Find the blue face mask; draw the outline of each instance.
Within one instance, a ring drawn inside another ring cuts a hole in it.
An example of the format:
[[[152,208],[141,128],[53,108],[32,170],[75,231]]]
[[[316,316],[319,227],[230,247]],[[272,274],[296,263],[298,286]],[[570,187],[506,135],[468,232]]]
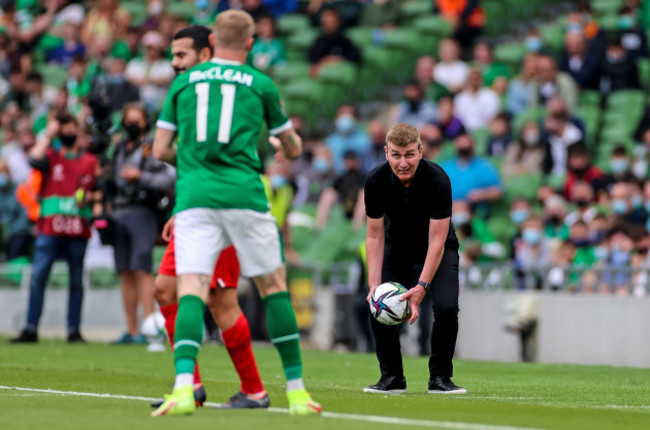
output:
[[[459,226],[465,224],[469,222],[471,218],[469,214],[462,212],[461,213],[453,214],[452,217],[452,221],[455,226]]]
[[[603,242],[606,238],[607,232],[608,231],[604,229],[600,229],[598,230],[594,230],[589,232],[589,237],[590,241],[594,244],[599,244]]]
[[[537,245],[540,241],[541,237],[541,233],[539,230],[532,228],[534,229],[528,228],[530,229],[525,229],[522,234],[522,237],[525,242],[531,245]]]
[[[597,260],[602,261],[607,259],[609,255],[609,251],[607,247],[605,246],[598,246],[593,248],[594,255]]]
[[[628,161],[624,159],[615,159],[610,161],[610,169],[612,173],[617,174],[625,172],[628,168]]]
[[[0,188],[2,188],[6,187],[9,183],[9,178],[7,174],[3,173],[4,174],[0,174]]]
[[[286,185],[287,185],[288,181],[284,176],[278,174],[274,174],[269,177],[270,183],[272,188],[277,190],[278,189]]]
[[[325,159],[319,158],[315,158],[312,163],[312,166],[316,171],[320,173],[324,173],[330,170],[331,166],[329,161]]]
[[[632,205],[634,209],[640,209],[642,208],[644,203],[642,197],[638,195],[634,195],[631,200],[632,201]]]
[[[567,26],[567,32],[570,32],[581,33],[583,29],[581,24],[577,23],[569,23]]]
[[[619,19],[618,26],[620,30],[626,30],[631,29],[634,25],[634,20],[632,16],[628,15],[623,15],[619,17]]]
[[[525,39],[525,46],[528,52],[536,52],[541,50],[543,46],[542,41],[540,38],[536,37],[529,37]]]
[[[627,202],[625,200],[617,199],[616,199],[611,201],[611,208],[614,213],[618,215],[622,215],[626,213],[628,208],[627,206]]]
[[[646,231],[650,231],[649,228],[650,230],[650,219],[649,217],[646,223]]]
[[[353,131],[356,126],[356,121],[353,116],[345,115],[338,118],[335,123],[336,129],[339,133],[344,134],[349,134]]]
[[[210,4],[210,0],[195,0],[195,8],[200,11],[206,10]]]
[[[510,212],[510,217],[513,223],[517,225],[519,225],[525,221],[529,216],[529,211],[526,209],[517,209],[519,210],[514,210]]]
[[[646,212],[650,213],[650,201],[648,201],[644,203],[644,205]]]

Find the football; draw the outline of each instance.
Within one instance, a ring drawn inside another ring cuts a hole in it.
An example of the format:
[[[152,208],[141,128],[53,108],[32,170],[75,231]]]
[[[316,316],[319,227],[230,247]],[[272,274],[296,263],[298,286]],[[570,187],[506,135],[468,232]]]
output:
[[[408,300],[402,301],[399,300],[400,296],[408,291],[405,287],[398,283],[394,282],[387,282],[378,286],[373,293],[369,304],[371,315],[378,321],[387,325],[396,325],[402,323],[410,318],[410,309]]]

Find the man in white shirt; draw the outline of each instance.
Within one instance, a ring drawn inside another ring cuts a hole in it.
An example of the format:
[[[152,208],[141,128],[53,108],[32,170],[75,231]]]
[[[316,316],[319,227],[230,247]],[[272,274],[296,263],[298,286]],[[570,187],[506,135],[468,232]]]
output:
[[[455,93],[461,90],[467,80],[469,73],[469,68],[467,64],[460,60],[460,51],[458,43],[452,39],[444,39],[440,42],[439,49],[440,62],[434,66],[434,80],[443,85],[451,92]]]
[[[496,92],[489,88],[482,87],[482,78],[481,73],[477,70],[471,70],[468,79],[466,89],[457,95],[455,99],[455,114],[469,131],[472,132],[478,129],[488,127],[490,122],[500,112],[500,102],[499,97]]]

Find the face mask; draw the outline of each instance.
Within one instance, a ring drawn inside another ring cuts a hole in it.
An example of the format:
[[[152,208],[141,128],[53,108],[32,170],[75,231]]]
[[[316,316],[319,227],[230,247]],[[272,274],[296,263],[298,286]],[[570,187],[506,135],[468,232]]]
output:
[[[320,173],[324,173],[330,170],[330,164],[328,160],[321,158],[317,158],[313,161],[312,165],[314,169],[315,170]]]
[[[209,6],[210,2],[210,0],[195,0],[195,8],[200,11],[206,10]]]
[[[460,158],[469,159],[473,154],[473,150],[470,148],[463,148],[457,150],[457,153]]]
[[[110,74],[106,75],[106,80],[107,84],[112,85],[117,85],[122,84],[125,80],[124,76],[121,74]]]
[[[0,188],[5,188],[9,183],[9,178],[7,174],[3,173],[4,174],[0,174]]]
[[[553,215],[549,217],[549,222],[554,226],[558,226],[562,223],[562,219],[560,216],[556,215]]]
[[[620,62],[621,62],[624,57],[623,55],[616,54],[606,53],[606,58],[609,63],[616,64]]]
[[[645,207],[646,212],[650,213],[650,201],[648,201],[644,203],[644,209]]]
[[[524,143],[528,146],[534,146],[538,144],[539,138],[539,133],[537,132],[528,132],[530,133],[525,133],[523,137]]]
[[[419,109],[421,102],[420,100],[408,100],[407,103],[409,104],[409,108],[411,112],[417,112]]]
[[[288,183],[287,179],[283,176],[281,175],[275,174],[270,176],[269,180],[272,188],[277,190],[278,189],[284,186]]]
[[[354,129],[356,125],[356,121],[353,116],[345,115],[338,118],[335,123],[336,128],[339,133],[344,134],[350,134]]]
[[[567,32],[582,32],[582,25],[578,23],[569,23],[567,26]]]
[[[126,124],[125,125],[125,129],[129,137],[129,139],[134,140],[141,136],[142,128],[136,123],[128,123]]]
[[[541,234],[539,230],[532,228],[533,229],[529,228],[523,231],[522,236],[523,240],[527,243],[531,245],[536,245],[540,242],[541,236]]]
[[[510,212],[510,217],[513,223],[517,225],[519,225],[525,221],[529,216],[529,211],[526,209],[520,209],[518,210],[514,210]]]
[[[69,148],[73,147],[75,143],[77,138],[77,134],[61,134],[60,136],[59,134],[59,139],[64,147]]]
[[[620,30],[626,30],[631,29],[634,25],[634,21],[632,17],[632,16],[627,15],[623,15],[619,17],[619,19],[618,26]]]
[[[632,197],[631,202],[632,200],[632,205],[634,209],[640,209],[642,208],[644,203],[642,197],[638,195],[636,195]]]
[[[628,208],[627,209],[627,204],[625,200],[617,199],[611,201],[611,208],[614,213],[618,215],[622,215],[626,213]]]
[[[612,248],[611,258],[611,262],[616,265],[622,265],[626,264],[629,260],[629,253],[623,250],[616,246]]]
[[[529,37],[525,39],[525,46],[528,52],[535,52],[540,51],[543,45],[541,39],[537,37]]]
[[[578,207],[582,209],[583,208],[587,207],[589,205],[589,201],[580,199],[582,200],[578,200],[575,202]]]
[[[589,238],[591,242],[592,243],[597,244],[601,243],[606,239],[607,231],[604,229],[599,229],[601,230],[596,230],[589,232]]]
[[[588,246],[589,246],[590,243],[588,239],[584,238],[582,239],[573,239],[572,241],[574,245],[578,248],[584,248]]]
[[[610,169],[612,173],[617,174],[625,172],[628,168],[628,161],[624,159],[613,159],[610,163]]]
[[[461,213],[453,214],[452,217],[452,221],[455,226],[460,226],[465,224],[469,222],[470,220],[470,215],[466,213],[462,212]]]
[[[595,258],[600,261],[606,260],[608,258],[609,254],[609,250],[604,246],[598,246],[593,248]]]

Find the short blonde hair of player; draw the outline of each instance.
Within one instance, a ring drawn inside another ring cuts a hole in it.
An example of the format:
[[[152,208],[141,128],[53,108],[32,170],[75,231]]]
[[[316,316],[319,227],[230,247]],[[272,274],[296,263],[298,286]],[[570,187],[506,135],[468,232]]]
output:
[[[249,39],[253,37],[255,29],[255,24],[251,15],[244,11],[238,10],[229,10],[221,13],[216,17],[213,30],[215,37],[215,42],[216,48],[224,48],[243,51],[246,50],[246,44]]]
[[[386,136],[386,144],[391,144],[403,147],[413,143],[417,142],[419,149],[421,146],[421,140],[419,131],[413,126],[407,123],[399,123],[390,128]]]

